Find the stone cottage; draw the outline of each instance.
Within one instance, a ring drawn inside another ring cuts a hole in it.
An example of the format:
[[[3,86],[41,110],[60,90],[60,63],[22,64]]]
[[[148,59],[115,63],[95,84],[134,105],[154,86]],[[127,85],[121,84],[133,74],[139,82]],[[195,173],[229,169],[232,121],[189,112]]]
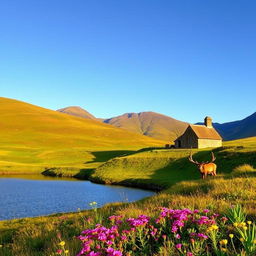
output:
[[[208,117],[207,116],[204,120],[204,125],[194,125],[190,124],[183,134],[175,140],[175,148],[198,148],[217,147],[221,147],[222,145],[222,138],[217,131],[213,128],[212,123],[212,118]]]

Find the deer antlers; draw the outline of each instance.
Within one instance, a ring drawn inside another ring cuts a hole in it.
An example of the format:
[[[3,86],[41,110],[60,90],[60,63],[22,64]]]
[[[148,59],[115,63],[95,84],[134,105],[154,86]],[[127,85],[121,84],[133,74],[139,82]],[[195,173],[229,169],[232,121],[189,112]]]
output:
[[[191,150],[190,154],[189,158],[188,158],[190,162],[194,163],[195,164],[201,164],[198,162],[193,160],[192,156],[192,152]]]
[[[216,159],[216,157],[215,157],[213,152],[211,152],[212,156],[212,158],[211,162],[214,162]]]
[[[189,158],[188,158],[190,162],[194,163],[195,164],[201,164],[197,161],[194,161],[192,157],[192,152],[191,150],[190,154]],[[212,163],[216,160],[216,156],[215,158],[213,151],[212,153],[211,151],[212,159],[211,161],[203,162],[201,163],[210,163],[208,162]]]

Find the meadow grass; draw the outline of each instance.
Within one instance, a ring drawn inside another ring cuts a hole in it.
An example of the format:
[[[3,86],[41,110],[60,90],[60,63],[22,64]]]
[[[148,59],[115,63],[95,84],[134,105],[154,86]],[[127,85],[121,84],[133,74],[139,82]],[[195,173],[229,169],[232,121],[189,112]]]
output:
[[[149,188],[151,183],[153,189],[157,184],[160,189],[169,188],[178,182],[200,180],[200,174],[196,167],[188,161],[188,157],[191,151],[186,149],[161,149],[156,149],[114,158],[101,165],[92,173],[91,178],[93,180],[110,184],[123,184],[127,185],[132,184],[138,184]],[[239,166],[250,165],[253,170],[256,166],[256,159],[255,148],[249,143],[250,147],[230,146],[226,142],[222,148],[212,149],[216,157],[217,171],[219,177],[233,173],[233,170]],[[199,161],[206,161],[211,160],[211,150],[207,149],[202,150],[192,150],[193,157]]]
[[[94,226],[100,220],[104,224],[108,217],[113,214],[122,215],[127,218],[145,214],[152,217],[156,216],[156,211],[161,207],[166,207],[178,209],[186,208],[195,209],[209,209],[223,214],[233,205],[241,205],[246,213],[252,221],[256,221],[256,153],[255,149],[256,143],[256,138],[247,139],[224,143],[224,147],[213,150],[216,156],[217,172],[218,176],[202,180],[196,167],[187,160],[190,150],[158,149],[146,149],[139,152],[132,150],[104,152],[104,151],[87,152],[89,158],[85,161],[88,165],[92,164],[95,169],[90,172],[87,178],[103,183],[120,184],[150,188],[162,191],[153,196],[134,203],[126,204],[116,203],[107,205],[97,210],[97,219],[94,210],[65,214],[58,214],[46,217],[30,218],[18,220],[0,221],[0,244],[2,244],[0,255],[24,255],[28,256],[37,255],[56,255],[60,240],[66,241],[65,247],[69,250],[70,255],[74,255],[81,249],[81,245],[76,237],[85,229]],[[211,160],[210,149],[204,150],[193,150],[194,158],[200,161]],[[60,155],[65,154],[61,150]],[[78,168],[84,167],[82,166],[78,164]]]
[[[84,171],[96,168],[104,162],[114,157],[119,156],[130,154],[137,151],[133,149],[123,150],[106,150],[90,151],[87,149],[45,149],[39,148],[41,149],[14,148],[2,147],[0,151],[0,175],[7,174],[38,174],[50,169],[58,175],[65,176],[75,176]]]

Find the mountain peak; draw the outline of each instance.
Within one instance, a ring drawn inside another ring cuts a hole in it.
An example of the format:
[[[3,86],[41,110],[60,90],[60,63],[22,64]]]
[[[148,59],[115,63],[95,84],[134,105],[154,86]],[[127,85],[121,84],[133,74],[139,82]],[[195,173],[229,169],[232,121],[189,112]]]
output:
[[[83,118],[96,120],[96,117],[95,117],[90,113],[84,109],[78,106],[68,106],[70,107],[66,107],[61,109],[56,110],[59,112],[71,115]]]
[[[104,122],[115,126],[121,128],[151,137],[169,142],[174,140],[184,132],[188,125],[187,123],[180,121],[165,115],[150,111],[145,112],[133,113],[126,113],[122,115],[104,120]]]

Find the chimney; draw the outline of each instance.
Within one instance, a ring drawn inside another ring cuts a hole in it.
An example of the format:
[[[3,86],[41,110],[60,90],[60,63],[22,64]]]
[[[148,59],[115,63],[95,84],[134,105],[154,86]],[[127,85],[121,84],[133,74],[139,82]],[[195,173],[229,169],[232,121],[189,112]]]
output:
[[[204,123],[207,128],[212,128],[213,127],[212,124],[212,118],[208,116],[206,118],[205,116]]]

